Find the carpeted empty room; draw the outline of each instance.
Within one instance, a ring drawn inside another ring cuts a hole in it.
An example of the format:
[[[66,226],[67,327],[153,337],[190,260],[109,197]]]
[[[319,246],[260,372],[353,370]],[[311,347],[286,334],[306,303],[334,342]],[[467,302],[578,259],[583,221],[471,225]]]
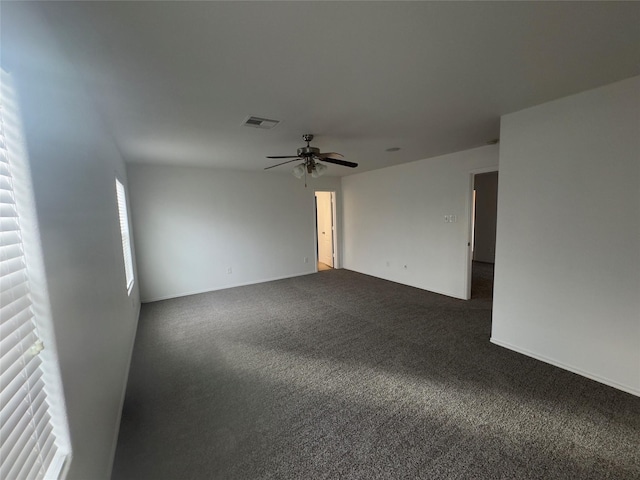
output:
[[[640,398],[491,344],[491,292],[488,272],[477,271],[474,299],[465,302],[346,270],[329,270],[316,274],[146,304],[142,307],[113,472],[113,480],[221,479],[640,479]]]

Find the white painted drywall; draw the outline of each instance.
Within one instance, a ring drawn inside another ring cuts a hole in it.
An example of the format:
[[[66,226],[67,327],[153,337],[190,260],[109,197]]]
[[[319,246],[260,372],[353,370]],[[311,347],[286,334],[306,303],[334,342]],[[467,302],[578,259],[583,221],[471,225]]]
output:
[[[191,167],[155,166],[134,164],[127,167],[142,301],[146,302],[315,272],[315,222],[314,189],[339,190],[340,180],[336,176],[308,180],[309,186],[287,173],[251,172]]]
[[[29,3],[2,3],[2,67],[12,75],[20,104],[33,180],[37,213],[51,303],[51,310],[68,416],[73,454],[68,480],[109,480],[139,309],[137,282],[130,298],[127,294],[115,190],[115,175],[126,181],[124,164],[111,138],[86,95],[78,76],[61,51],[43,20]]]
[[[471,171],[498,165],[498,147],[488,146],[346,177],[342,179],[344,228],[344,267],[359,272],[459,298],[467,298],[468,248],[471,181]],[[444,215],[456,215],[456,223],[445,223]]]
[[[500,177],[492,338],[493,342],[628,391],[640,396],[640,76],[504,116],[502,120],[500,154]]]
[[[474,260],[482,262],[491,263],[495,263],[495,248],[497,213],[498,181],[498,172],[490,172],[475,175],[474,180],[474,186],[476,193],[475,232],[475,241],[473,254]]]

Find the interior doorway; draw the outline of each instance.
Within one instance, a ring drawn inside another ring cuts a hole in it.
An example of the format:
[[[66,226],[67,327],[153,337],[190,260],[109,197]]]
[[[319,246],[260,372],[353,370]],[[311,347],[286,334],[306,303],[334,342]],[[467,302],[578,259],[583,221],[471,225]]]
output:
[[[336,214],[336,209],[335,192],[325,191],[315,191],[316,215],[316,259],[318,271],[330,270],[337,267],[337,258],[336,245],[337,247],[335,222]]]
[[[498,186],[498,170],[473,173],[471,180],[471,219],[469,249],[469,265],[468,298],[492,300],[493,296],[493,288],[495,257]]]

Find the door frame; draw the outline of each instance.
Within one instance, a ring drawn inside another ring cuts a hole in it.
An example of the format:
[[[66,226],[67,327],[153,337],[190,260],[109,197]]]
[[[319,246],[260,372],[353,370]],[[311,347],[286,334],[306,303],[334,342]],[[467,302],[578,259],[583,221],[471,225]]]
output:
[[[338,241],[337,201],[337,196],[335,190],[318,189],[314,191],[314,222],[315,224],[314,229],[315,233],[314,238],[314,253],[315,261],[314,266],[315,272],[318,272],[318,252],[319,248],[318,241],[319,243],[318,226],[318,218],[316,194],[318,192],[327,193],[331,193],[332,215],[333,266],[334,269],[340,268],[340,251]]]
[[[494,172],[499,172],[499,166],[494,166],[490,167],[485,167],[469,171],[469,187],[467,191],[467,199],[466,206],[468,222],[467,248],[466,257],[467,270],[466,275],[466,300],[471,300],[472,276],[472,264],[473,260],[472,249],[472,238],[474,233],[473,228],[473,217],[474,213],[473,208],[473,195],[475,183],[475,176],[479,174]]]

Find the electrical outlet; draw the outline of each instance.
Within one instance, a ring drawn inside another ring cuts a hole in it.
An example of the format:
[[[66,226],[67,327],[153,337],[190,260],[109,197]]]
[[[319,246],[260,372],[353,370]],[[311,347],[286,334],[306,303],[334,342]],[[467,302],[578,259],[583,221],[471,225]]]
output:
[[[232,267],[228,267],[227,270],[227,274],[232,274]]]
[[[308,257],[304,257],[304,263],[308,263],[309,260]]]

